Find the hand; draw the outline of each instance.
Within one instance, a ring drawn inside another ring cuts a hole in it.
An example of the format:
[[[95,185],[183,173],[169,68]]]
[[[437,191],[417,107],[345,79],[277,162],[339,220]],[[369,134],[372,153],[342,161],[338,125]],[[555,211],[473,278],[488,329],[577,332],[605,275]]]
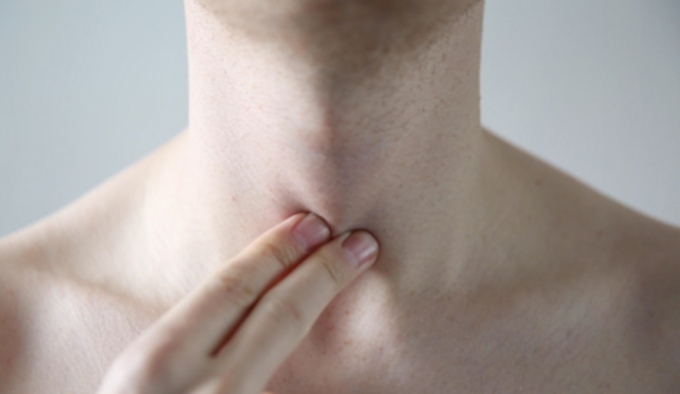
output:
[[[344,244],[350,233],[345,233],[328,242],[330,231],[324,221],[315,215],[296,214],[266,232],[224,266],[212,273],[190,293],[147,329],[117,357],[107,372],[99,389],[98,394],[167,394],[171,393],[212,394],[260,394],[278,368],[304,339],[320,314],[337,294],[375,261],[378,252],[369,250],[349,252],[341,245],[362,246],[371,243],[361,241],[366,232],[356,233]],[[360,267],[356,267],[362,258],[366,263]],[[309,216],[302,226],[296,226]],[[316,223],[319,227],[310,226],[303,225]]]

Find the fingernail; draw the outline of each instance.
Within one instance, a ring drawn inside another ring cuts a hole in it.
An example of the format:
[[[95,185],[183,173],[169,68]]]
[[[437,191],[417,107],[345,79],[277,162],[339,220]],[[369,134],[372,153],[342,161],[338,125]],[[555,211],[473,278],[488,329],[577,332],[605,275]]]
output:
[[[345,250],[349,252],[349,261],[354,267],[359,268],[368,263],[373,261],[378,252],[378,244],[374,237],[365,231],[359,231],[351,234],[348,238],[343,241],[342,246]]]
[[[293,232],[295,237],[302,246],[308,249],[313,247],[327,240],[330,235],[330,230],[322,220],[317,216],[315,214],[309,213],[301,222],[296,225]]]

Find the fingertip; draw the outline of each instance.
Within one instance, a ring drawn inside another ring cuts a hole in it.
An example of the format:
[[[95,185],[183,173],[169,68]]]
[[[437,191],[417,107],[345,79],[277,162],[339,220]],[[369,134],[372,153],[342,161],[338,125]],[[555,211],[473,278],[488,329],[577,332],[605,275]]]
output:
[[[342,247],[346,252],[348,262],[354,267],[358,269],[364,268],[372,263],[376,260],[379,250],[379,245],[376,238],[371,234],[366,231],[361,230],[352,232],[350,236],[345,239],[342,243]]]
[[[328,226],[322,218],[313,213],[309,213],[304,219],[297,223],[293,229],[293,233],[298,243],[306,249],[312,248],[326,241],[330,238],[331,232]]]

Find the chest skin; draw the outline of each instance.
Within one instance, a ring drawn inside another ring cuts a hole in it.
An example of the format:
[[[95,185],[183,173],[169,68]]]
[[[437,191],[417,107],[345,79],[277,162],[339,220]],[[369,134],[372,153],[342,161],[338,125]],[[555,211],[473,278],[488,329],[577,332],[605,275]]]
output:
[[[665,295],[651,296],[647,289],[660,287],[651,280],[662,275],[639,277],[627,271],[608,271],[577,275],[561,275],[559,280],[524,280],[502,286],[492,282],[469,293],[454,289],[408,295],[411,305],[397,308],[398,301],[390,300],[388,286],[381,293],[369,275],[362,279],[368,284],[338,295],[322,314],[306,338],[269,381],[267,389],[279,394],[356,393],[386,394],[422,392],[437,393],[676,393],[678,385],[677,358],[672,320],[660,308],[677,311],[677,299]],[[147,327],[157,320],[165,311],[107,291],[93,284],[26,270],[13,272],[3,268],[0,343],[1,352],[0,393],[94,393],[115,357]]]
[[[340,299],[329,306],[305,341],[272,378],[267,389],[281,394],[346,393],[411,393],[416,392],[443,393],[674,393],[677,387],[677,373],[661,353],[650,352],[644,330],[649,313],[642,304],[634,282],[626,275],[606,275],[568,283],[543,283],[537,286],[530,284],[513,289],[488,289],[482,294],[457,294],[453,291],[420,301],[420,305],[428,305],[426,312],[415,310],[398,313],[384,305],[353,306],[354,300]]]

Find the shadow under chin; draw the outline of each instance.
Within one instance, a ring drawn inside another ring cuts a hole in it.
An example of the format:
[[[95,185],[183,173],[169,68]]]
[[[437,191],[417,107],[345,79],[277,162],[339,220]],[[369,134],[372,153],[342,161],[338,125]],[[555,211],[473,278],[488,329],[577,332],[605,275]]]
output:
[[[305,48],[315,52],[348,51],[359,53],[372,50],[378,47],[409,47],[418,46],[442,26],[455,24],[457,19],[476,4],[482,5],[485,0],[185,0],[186,7],[200,7],[205,12],[211,13],[229,30],[244,33],[248,39],[273,41],[299,39]]]
[[[447,53],[454,47],[469,47],[465,41],[476,42],[480,40],[484,0],[223,0],[186,0],[187,10],[207,14],[226,31],[253,46],[274,47],[294,59],[314,66],[316,90],[335,93],[328,101],[339,102],[357,86],[383,80],[380,76],[398,74],[404,65],[420,61],[423,53],[435,51]]]

